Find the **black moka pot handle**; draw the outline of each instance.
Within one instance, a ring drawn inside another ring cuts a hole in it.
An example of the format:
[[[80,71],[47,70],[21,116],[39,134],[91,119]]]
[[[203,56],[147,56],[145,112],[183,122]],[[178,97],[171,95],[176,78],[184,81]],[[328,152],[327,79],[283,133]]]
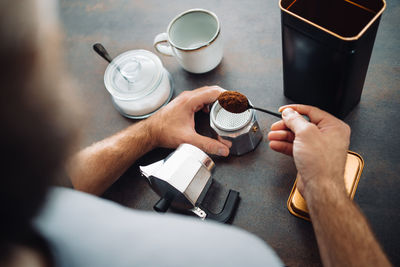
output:
[[[153,207],[154,210],[158,212],[162,212],[163,213],[167,211],[171,204],[172,200],[172,198],[162,197]]]
[[[200,208],[207,213],[206,219],[209,219],[225,223],[233,216],[236,210],[237,204],[239,200],[239,192],[238,192],[234,190],[230,189],[221,212],[220,212],[216,214],[213,213],[205,207],[200,204]]]

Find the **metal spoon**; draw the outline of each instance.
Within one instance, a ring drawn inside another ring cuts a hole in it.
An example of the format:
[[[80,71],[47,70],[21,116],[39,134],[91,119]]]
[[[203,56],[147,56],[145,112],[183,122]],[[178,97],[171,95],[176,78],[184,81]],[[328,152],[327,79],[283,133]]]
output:
[[[248,109],[253,109],[264,112],[279,118],[282,118],[282,114],[280,113],[273,112],[269,110],[264,109],[252,106],[248,101]],[[306,121],[311,122],[309,117],[306,115],[300,114]]]
[[[109,55],[107,51],[103,45],[99,43],[97,43],[93,45],[93,47],[94,51],[104,59],[111,64],[114,65],[117,70],[125,80],[129,83],[131,83],[131,81],[125,76],[121,70],[118,65],[113,62],[113,58]]]
[[[279,113],[253,106],[248,100],[246,96],[238,92],[234,91],[225,91],[218,97],[218,101],[221,106],[226,110],[233,113],[240,113],[245,111],[249,109],[254,109],[274,116],[279,118],[283,118],[282,117],[281,113]],[[231,100],[237,100],[229,103],[226,103],[222,98],[227,96]],[[305,119],[309,122],[311,121],[310,120],[308,116],[304,115],[302,115],[304,119]]]
[[[282,117],[281,113],[279,113],[268,110],[257,107],[252,106],[248,101],[248,109],[254,109],[262,112],[267,113],[276,117],[281,118],[282,118]]]

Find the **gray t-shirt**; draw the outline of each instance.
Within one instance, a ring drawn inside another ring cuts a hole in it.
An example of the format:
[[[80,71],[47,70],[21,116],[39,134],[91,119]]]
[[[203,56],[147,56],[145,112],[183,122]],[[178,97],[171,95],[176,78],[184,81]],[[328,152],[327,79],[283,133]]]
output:
[[[35,219],[35,224],[39,231],[49,242],[55,257],[58,266],[73,267],[77,266],[88,267],[157,266],[276,266],[284,266],[273,250],[257,237],[236,227],[213,222],[202,221],[198,219],[185,216],[166,214],[161,215],[154,212],[133,210],[94,196],[66,188],[52,188],[40,215]]]

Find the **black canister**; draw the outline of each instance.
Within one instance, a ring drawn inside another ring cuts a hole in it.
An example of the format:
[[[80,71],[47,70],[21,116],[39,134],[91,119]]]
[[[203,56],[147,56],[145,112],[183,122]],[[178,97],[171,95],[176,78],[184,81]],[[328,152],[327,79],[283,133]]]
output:
[[[280,0],[282,33],[284,95],[297,103],[313,105],[325,110],[340,118],[344,117],[359,103],[381,15],[386,6],[385,0],[323,0]]]

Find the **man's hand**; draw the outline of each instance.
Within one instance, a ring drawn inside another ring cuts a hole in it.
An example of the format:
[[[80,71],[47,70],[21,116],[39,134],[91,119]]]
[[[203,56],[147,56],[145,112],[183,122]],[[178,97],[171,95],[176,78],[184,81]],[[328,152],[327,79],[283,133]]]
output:
[[[297,169],[302,177],[298,182],[298,189],[306,199],[313,189],[326,186],[336,190],[341,194],[345,193],[344,178],[344,171],[350,135],[350,127],[342,121],[338,119],[326,112],[314,107],[302,105],[288,105],[281,108],[283,120],[275,123],[271,127],[271,131],[268,135],[270,142],[270,146],[273,150],[290,155],[293,155]],[[311,123],[306,121],[300,114],[306,114],[310,119]]]
[[[391,266],[375,238],[366,220],[355,204],[347,196],[344,184],[344,171],[349,143],[350,129],[345,123],[318,108],[302,105],[291,105],[281,107],[283,120],[271,125],[271,131],[268,136],[271,148],[282,153],[293,155],[296,166],[301,176],[297,184],[300,192],[306,200],[324,266]],[[312,123],[307,122],[300,114],[308,115]]]
[[[73,184],[76,189],[94,194],[100,195],[113,183],[140,157],[151,150],[159,146],[170,148],[175,148],[182,143],[190,143],[209,153],[227,156],[229,153],[230,142],[223,140],[219,141],[197,134],[194,127],[194,114],[208,104],[216,100],[219,95],[224,90],[214,85],[213,87],[205,87],[188,92],[183,93],[148,119],[138,122],[115,134],[84,149],[72,157],[68,162],[67,169]]]
[[[155,145],[157,146],[169,148],[175,148],[183,143],[188,143],[198,147],[207,153],[223,156],[229,155],[229,150],[231,143],[227,141],[221,140],[221,142],[211,138],[200,135],[195,131],[195,126],[194,117],[195,113],[215,101],[224,90],[217,86],[207,86],[191,91],[186,91],[182,93],[170,103],[161,109],[151,117],[147,121],[151,130],[152,138],[156,141]]]

